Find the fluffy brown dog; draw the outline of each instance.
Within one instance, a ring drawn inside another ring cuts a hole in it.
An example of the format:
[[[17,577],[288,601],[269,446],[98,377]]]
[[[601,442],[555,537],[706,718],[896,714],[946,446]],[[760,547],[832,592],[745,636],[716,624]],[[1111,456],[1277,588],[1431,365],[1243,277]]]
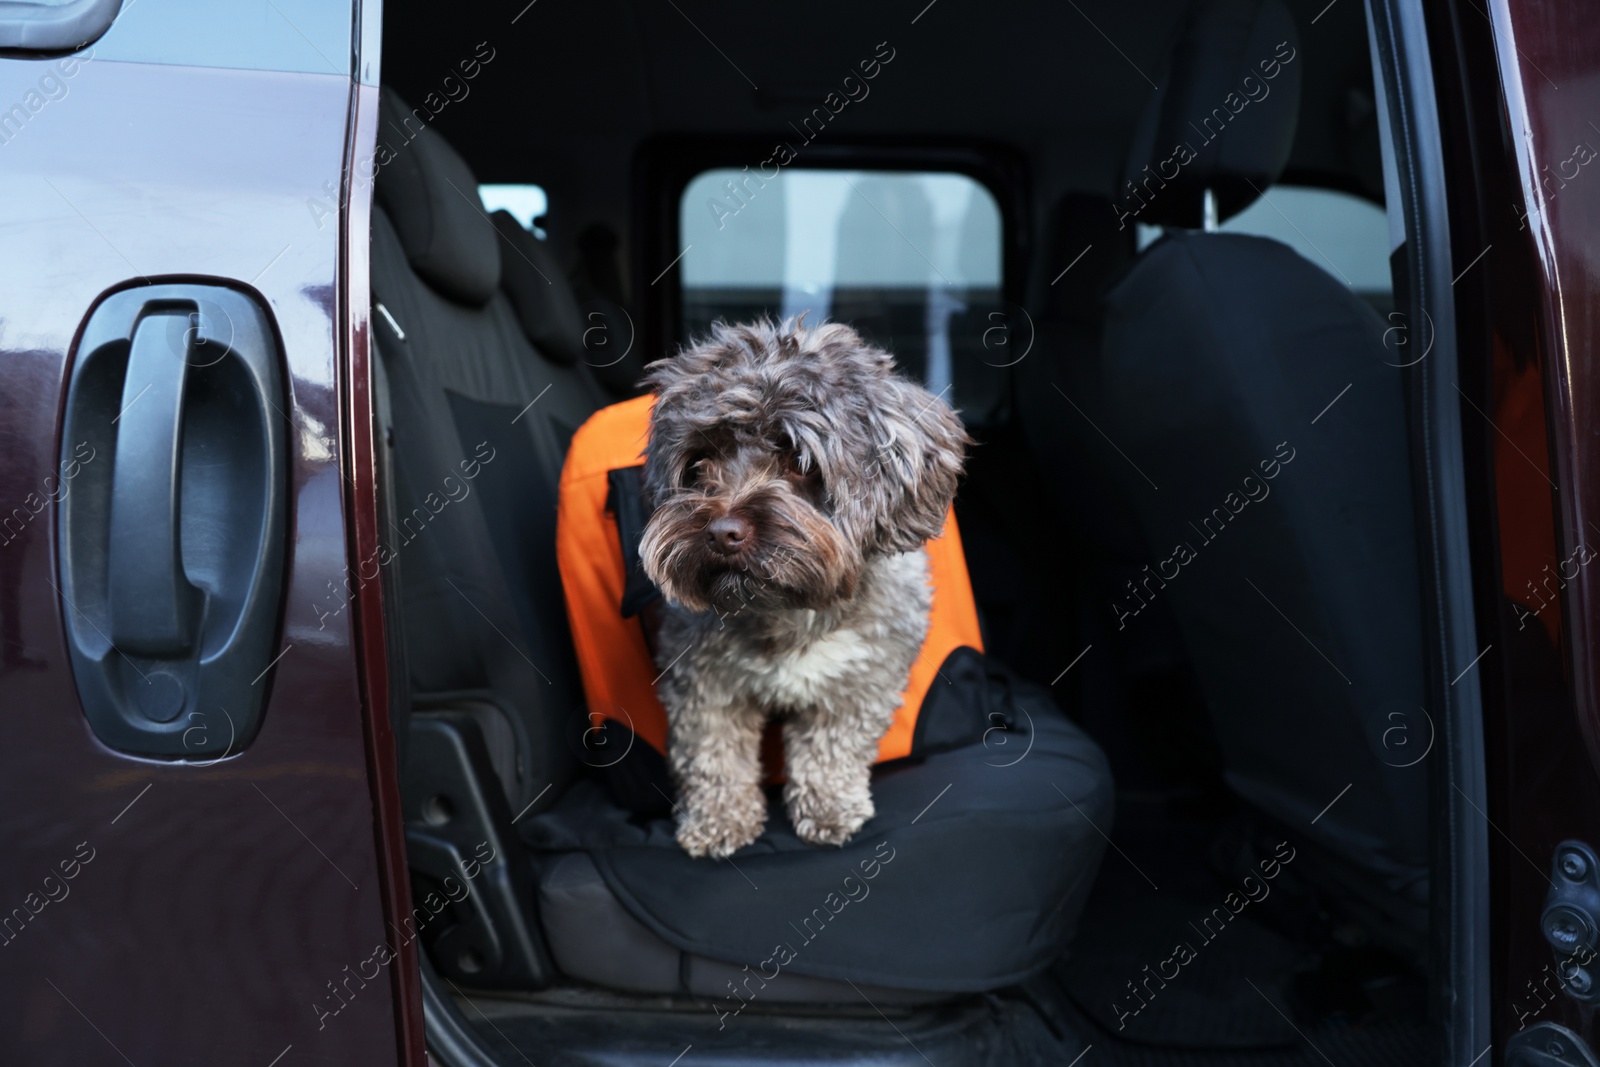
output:
[[[968,437],[948,404],[895,373],[891,356],[840,323],[811,327],[790,320],[713,328],[712,336],[651,367],[646,381],[655,391],[644,483],[656,509],[641,538],[641,564],[668,601],[656,645],[660,695],[669,720],[669,761],[680,791],[677,839],[691,855],[725,857],[759,837],[767,817],[758,746],[768,717],[784,720],[787,811],[799,837],[816,844],[842,845],[874,814],[869,777],[879,741],[892,719],[927,630],[931,598],[924,542],[939,533],[961,473]]]

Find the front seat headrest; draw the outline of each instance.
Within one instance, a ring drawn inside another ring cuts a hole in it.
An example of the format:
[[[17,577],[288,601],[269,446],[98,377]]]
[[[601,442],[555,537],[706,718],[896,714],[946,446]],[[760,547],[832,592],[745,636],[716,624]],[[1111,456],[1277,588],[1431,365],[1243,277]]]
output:
[[[1205,190],[1210,189],[1215,199],[1218,222],[1243,210],[1283,173],[1293,144],[1299,111],[1301,71],[1295,22],[1280,0],[1202,0],[1192,12],[1175,46],[1166,80],[1151,98],[1133,142],[1123,185],[1116,202],[1118,221],[1191,228],[1202,226]]]
[[[377,158],[381,167],[376,180],[375,197],[390,218],[413,270],[436,291],[459,302],[474,306],[486,305],[498,287],[501,275],[500,238],[480,205],[477,180],[464,160],[428,123],[432,116],[425,109],[411,110],[392,89],[384,88],[380,96]]]
[[[526,336],[547,357],[561,364],[575,364],[584,354],[584,319],[568,279],[545,244],[526,229],[507,211],[499,210],[490,219],[508,246],[502,261],[503,285]]]

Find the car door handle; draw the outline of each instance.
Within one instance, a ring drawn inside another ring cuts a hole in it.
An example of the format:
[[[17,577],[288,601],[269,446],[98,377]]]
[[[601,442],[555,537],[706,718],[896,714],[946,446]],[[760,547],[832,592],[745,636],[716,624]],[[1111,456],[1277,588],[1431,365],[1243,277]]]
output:
[[[100,740],[118,751],[160,759],[213,759],[242,750],[260,729],[282,604],[286,526],[288,432],[281,353],[268,311],[247,295],[221,285],[167,284],[124,290],[102,300],[85,322],[70,376],[61,444],[62,470],[76,469],[58,504],[59,587],[73,671],[85,717]],[[85,456],[106,455],[111,461],[78,463]]]
[[[183,306],[154,305],[138,320],[131,342],[120,401],[107,542],[111,640],[120,651],[155,657],[175,657],[189,653],[204,595],[185,576],[180,557],[180,482],[187,373],[199,335],[190,324],[193,312]]]

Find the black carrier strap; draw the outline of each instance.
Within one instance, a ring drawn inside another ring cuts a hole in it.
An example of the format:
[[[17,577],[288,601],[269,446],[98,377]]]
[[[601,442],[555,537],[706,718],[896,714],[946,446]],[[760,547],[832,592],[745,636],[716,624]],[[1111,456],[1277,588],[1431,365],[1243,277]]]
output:
[[[645,526],[652,512],[643,496],[642,465],[611,470],[608,475],[609,490],[606,506],[617,522],[625,573],[625,585],[620,606],[622,617],[633,617],[661,597],[660,591],[644,574],[639,558],[639,547]]]
[[[658,816],[670,813],[674,790],[664,757],[649,745],[633,737],[627,725],[609,719],[602,728],[607,734],[602,745],[593,746],[607,754],[619,752],[624,755],[616,758],[586,753],[584,760],[596,768],[606,785],[615,804],[635,814]],[[611,470],[608,474],[609,489],[605,508],[616,520],[626,581],[619,608],[624,619],[639,616],[661,600],[660,590],[645,576],[639,558],[639,545],[651,512],[643,490],[642,465]],[[640,618],[641,627],[648,620]]]

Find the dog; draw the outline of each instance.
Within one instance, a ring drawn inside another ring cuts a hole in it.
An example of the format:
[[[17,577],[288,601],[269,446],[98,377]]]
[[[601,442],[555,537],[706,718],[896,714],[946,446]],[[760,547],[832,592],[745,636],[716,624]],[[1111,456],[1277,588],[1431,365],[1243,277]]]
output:
[[[802,319],[713,326],[710,336],[647,368],[645,382],[655,393],[643,474],[644,491],[654,510],[640,538],[640,564],[665,598],[655,645],[658,693],[669,719],[668,762],[679,791],[676,839],[692,857],[726,857],[760,837],[767,817],[759,743],[769,718],[783,721],[786,811],[799,838],[817,845],[844,845],[874,814],[869,772],[927,632],[931,593],[924,542],[940,534],[971,443],[956,412],[943,400],[896,373],[892,357],[841,323],[806,325]]]

